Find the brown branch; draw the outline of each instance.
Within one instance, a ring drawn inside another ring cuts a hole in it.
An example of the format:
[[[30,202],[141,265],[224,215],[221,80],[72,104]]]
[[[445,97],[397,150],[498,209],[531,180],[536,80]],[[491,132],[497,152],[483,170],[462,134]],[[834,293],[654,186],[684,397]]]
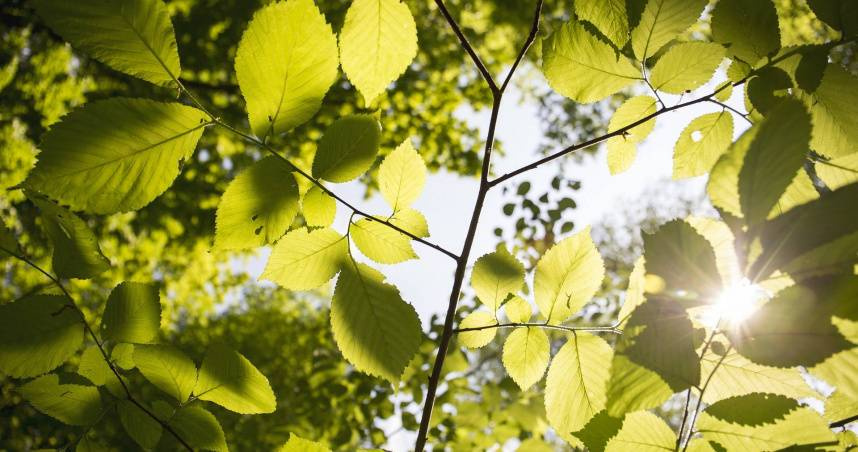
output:
[[[81,310],[77,305],[74,299],[59,279],[42,268],[26,257],[13,252],[1,246],[0,250],[23,262],[39,272],[49,279],[54,285],[58,287],[63,294],[70,302],[71,306],[80,316],[85,329],[96,345],[105,361],[112,372],[116,377],[122,387],[127,399],[160,425],[165,430],[171,434],[178,442],[188,450],[193,452],[194,449],[168,424],[159,418],[133,397],[129,388],[119,372],[107,354],[103,346]]]
[[[491,159],[500,107],[504,91],[499,89],[454,20],[446,9],[442,0],[436,0],[437,5],[460,40],[460,44],[471,57],[491,89],[493,94],[492,110],[485,143],[479,189],[477,194],[463,248],[457,261],[453,285],[450,294],[443,330],[440,337],[437,352],[429,379],[417,437],[415,443],[415,451],[422,452],[426,444],[429,426],[443,366],[449,345],[454,334],[453,325],[455,321],[455,313],[467,265],[486,195],[491,187],[488,178],[491,163]],[[535,38],[538,28],[543,0],[538,0],[531,30],[513,66],[505,79],[504,88],[513,76],[516,68]]]
[[[858,414],[857,414],[850,417],[834,422],[830,424],[829,425],[830,428],[836,428],[843,427],[853,422],[858,421]]]

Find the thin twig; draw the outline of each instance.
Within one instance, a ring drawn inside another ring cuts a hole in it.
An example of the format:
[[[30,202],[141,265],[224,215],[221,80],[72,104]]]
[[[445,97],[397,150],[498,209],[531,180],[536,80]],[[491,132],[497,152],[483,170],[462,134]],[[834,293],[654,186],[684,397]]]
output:
[[[468,54],[492,92],[496,96],[500,91],[491,74],[474,49],[461,29],[444,4],[443,0],[435,0],[435,3],[446,20],[452,30],[459,40],[461,46]]]
[[[692,389],[693,388],[689,387],[686,392],[686,397],[681,424],[678,432],[674,450],[678,451],[680,447],[682,442],[683,434],[688,417],[689,412]]]
[[[504,93],[520,63],[535,40],[538,33],[541,17],[541,13],[543,6],[543,0],[538,0],[536,6],[532,22],[530,31],[514,62],[506,76],[500,88],[500,92]]]
[[[850,417],[834,422],[830,424],[829,425],[830,428],[835,428],[844,427],[848,424],[853,422],[858,421],[858,414],[857,414]]]
[[[45,270],[25,256],[20,255],[0,246],[0,250],[21,261],[38,271],[50,280],[54,285],[58,287],[71,304],[71,306],[80,316],[85,329],[101,353],[108,366],[119,381],[125,393],[128,400],[139,408],[146,414],[158,423],[189,451],[194,450],[174,429],[155,415],[133,397],[127,385],[107,354],[101,342],[89,324],[84,314],[77,305],[74,299],[59,279]]]
[[[749,113],[744,113],[732,107],[727,104],[712,98],[709,98],[708,101],[715,104],[720,106],[725,109],[731,111],[746,120],[748,123],[753,125],[753,121],[749,117]]]
[[[439,341],[437,352],[429,379],[414,451],[422,452],[426,443],[430,421],[445,359],[454,331],[455,314],[467,264],[486,196],[491,187],[488,180],[495,134],[503,93],[495,84],[491,76],[445,7],[442,0],[436,0],[437,5],[460,40],[462,47],[469,53],[491,89],[493,96],[492,109],[485,142],[479,188],[472,212],[471,218],[463,247],[458,259],[443,328]],[[531,31],[522,48],[519,59],[523,57],[536,35],[531,26]],[[541,4],[543,0],[537,0],[536,16],[541,15]],[[507,80],[513,77],[515,68],[512,68],[507,76]],[[534,22],[538,32],[539,17],[535,17]]]
[[[622,334],[622,331],[616,327],[612,326],[577,327],[573,327],[543,323],[519,322],[514,322],[510,323],[502,323],[477,327],[461,328],[454,329],[454,333],[459,333],[473,331],[479,331],[488,329],[505,328],[510,328],[533,327],[547,329],[559,330],[569,332],[585,331],[590,332],[602,332],[618,334]]]
[[[699,397],[692,413],[691,421],[688,425],[688,433],[682,451],[686,452],[694,433],[694,428],[704,397],[705,392],[715,374],[732,349],[732,344],[726,350],[715,365],[703,384],[699,389]],[[702,361],[720,327],[721,320],[720,317],[717,323],[703,349],[698,360],[698,366]]]

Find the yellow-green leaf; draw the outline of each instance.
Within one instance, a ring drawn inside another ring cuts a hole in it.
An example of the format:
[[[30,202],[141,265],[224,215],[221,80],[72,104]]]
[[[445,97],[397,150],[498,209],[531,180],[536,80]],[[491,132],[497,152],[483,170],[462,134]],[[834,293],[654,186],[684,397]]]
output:
[[[524,392],[541,379],[547,368],[549,361],[550,344],[547,336],[541,328],[531,327],[517,328],[507,337],[503,347],[502,361],[507,372]]]
[[[458,339],[461,344],[468,348],[474,349],[483,347],[491,342],[495,337],[497,332],[497,328],[485,328],[485,329],[470,331],[465,331],[458,333]],[[464,318],[459,325],[459,329],[478,328],[495,325],[498,323],[494,315],[485,311],[474,311]]]
[[[132,282],[123,282],[114,288],[108,298],[102,320],[102,334],[104,338],[115,342],[146,343],[153,342],[157,337],[160,326],[160,316],[161,312],[158,291],[156,287],[152,285]]]
[[[612,175],[621,173],[630,168],[636,157],[637,144],[641,142],[651,133],[655,126],[655,118],[634,127],[623,134],[608,139],[607,143],[609,168]],[[613,132],[630,125],[656,112],[656,99],[649,96],[638,96],[629,99],[618,108],[609,122],[608,131]]]
[[[216,222],[215,247],[219,249],[240,249],[253,248],[275,242],[288,231],[297,213],[298,207],[298,187],[289,165],[274,157],[266,157],[241,172],[228,186],[222,197],[217,210]]]
[[[563,240],[550,249],[537,263],[534,280],[535,303],[549,323],[557,324],[565,320],[593,297],[601,285],[604,274],[604,263],[590,236],[590,230],[588,228]]]
[[[53,246],[52,265],[55,273],[62,278],[72,278],[87,279],[99,275],[110,268],[110,262],[102,253],[96,236],[83,220],[68,210],[47,199],[28,193],[30,198],[42,212],[42,218],[44,222],[45,231]]]
[[[382,195],[395,212],[408,207],[419,197],[425,184],[426,176],[426,166],[421,157],[412,145],[410,140],[406,140],[385,158],[379,167],[378,180],[379,188]]]
[[[496,251],[482,256],[475,262],[471,277],[471,285],[474,289],[479,300],[489,308],[492,313],[496,312],[509,295],[517,292],[524,286],[525,268],[502,244],[497,247]]]
[[[750,0],[722,0],[717,3],[712,13],[711,26],[713,40],[723,44],[727,47],[730,54],[750,64],[754,64],[760,59],[778,50],[781,43],[777,11],[774,2],[770,1]]]
[[[531,305],[524,299],[516,295],[512,297],[509,301],[504,304],[504,308],[506,315],[510,322],[517,323],[524,323],[529,321],[533,313]]]
[[[252,363],[239,353],[222,344],[217,344],[210,346],[199,370],[199,375],[193,393],[200,399],[215,403],[231,411],[242,414],[272,413],[276,408],[276,399],[267,378],[254,367]]]
[[[37,410],[67,424],[81,426],[91,425],[97,421],[102,410],[102,402],[98,390],[95,386],[88,386],[76,384],[67,384],[61,383],[59,377],[55,374],[48,374],[31,381],[19,388],[21,395]]]
[[[240,41],[235,58],[236,78],[247,105],[251,128],[257,136],[262,137],[284,133],[310,119],[320,108],[325,94],[337,78],[338,58],[336,38],[329,24],[312,0],[290,0],[269,4],[255,13]]]
[[[181,351],[169,345],[136,345],[133,352],[133,359],[137,368],[147,380],[160,389],[170,395],[180,403],[186,402],[194,388],[197,378],[197,370],[195,364]]]
[[[648,0],[637,25],[631,32],[631,44],[635,55],[640,61],[656,54],[665,44],[676,38],[698,20],[708,0]]]
[[[362,93],[366,106],[371,105],[382,92],[405,71],[417,53],[417,34],[414,19],[407,5],[399,0],[354,0],[346,13],[345,21],[340,34],[339,44],[343,70],[351,82]]]
[[[302,199],[302,212],[305,220],[308,226],[317,227],[330,227],[335,219],[336,213],[336,200],[314,184],[304,195]]]
[[[643,411],[632,413],[626,416],[618,433],[608,442],[605,452],[622,452],[632,450],[639,452],[660,452],[674,450],[676,443],[676,436],[670,426],[662,419],[652,413]]]
[[[207,117],[202,111],[177,103],[165,103],[142,99],[113,98],[90,103],[71,112],[51,127],[43,139],[37,163],[24,184],[72,208],[99,214],[108,214],[139,209],[148,204],[166,190],[177,176],[184,161],[190,159],[207,123]]]
[[[380,127],[378,121],[370,115],[355,115],[341,118],[328,127],[317,149],[313,163],[312,170],[313,176],[322,179],[337,183],[349,181],[361,175],[371,167],[375,160],[379,145],[380,135]]]
[[[709,171],[731,144],[733,136],[733,118],[728,112],[722,111],[703,115],[691,121],[681,133],[674,148],[673,171],[673,179],[679,179],[700,176]]]
[[[562,95],[578,102],[588,103],[598,101],[627,87],[640,79],[640,71],[625,57],[617,53],[611,46],[586,29],[582,24],[573,20],[567,22],[544,41],[543,48],[543,71],[551,87]]]
[[[686,91],[695,90],[704,84],[711,78],[723,59],[725,54],[724,48],[718,44],[703,42],[685,42],[671,47],[659,58],[650,75],[650,81],[655,89],[673,94],[680,94]]]
[[[341,263],[346,259],[348,248],[346,238],[330,228],[325,228],[308,231],[305,227],[290,232],[275,244],[264,271],[260,278],[270,280],[285,288],[292,290],[308,290],[316,288],[330,280],[339,271]]]
[[[579,0],[573,3],[575,12],[579,19],[590,22],[613,43],[619,48],[622,48],[629,39],[629,20],[627,14],[625,0]]]
[[[350,237],[361,252],[374,261],[384,264],[393,264],[416,258],[417,256],[413,249],[410,238],[384,224],[368,219],[361,219],[350,226]]]

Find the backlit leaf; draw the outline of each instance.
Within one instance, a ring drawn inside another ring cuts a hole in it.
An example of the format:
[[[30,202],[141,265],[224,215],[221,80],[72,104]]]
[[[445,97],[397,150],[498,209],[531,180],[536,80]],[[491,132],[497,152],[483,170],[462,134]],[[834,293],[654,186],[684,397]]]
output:
[[[573,334],[552,360],[546,379],[545,404],[547,418],[552,427],[559,432],[571,432],[583,429],[590,419],[605,408],[606,396],[606,386],[609,376],[609,367],[605,365],[612,359],[612,349],[602,338],[586,333]]]
[[[65,297],[53,295],[33,295],[17,301],[0,305],[0,371],[9,376],[20,378],[37,376],[57,368],[79,349],[83,341],[84,329],[81,316],[77,311],[69,306],[69,302]]]
[[[215,242],[215,247],[219,249],[240,249],[253,248],[275,242],[288,231],[297,213],[298,207],[298,187],[289,165],[274,157],[266,157],[240,173],[229,185],[223,195],[217,210]]]
[[[302,212],[305,220],[308,226],[317,227],[329,227],[332,225],[336,215],[336,200],[317,186],[313,185],[305,194],[302,200]]]
[[[858,148],[858,128],[854,127],[854,118],[858,116],[858,77],[854,76],[838,65],[831,63],[825,70],[821,83],[808,101],[813,119],[813,132],[811,147],[814,151],[832,158],[842,157],[856,152]]]
[[[318,146],[312,168],[312,176],[333,182],[347,182],[361,175],[369,169],[375,160],[379,145],[380,135],[380,127],[378,121],[369,115],[355,115],[341,118],[328,127]]]
[[[18,388],[21,395],[37,410],[67,424],[81,426],[91,425],[97,421],[103,409],[100,395],[96,387],[77,384],[61,384],[58,374],[48,374],[31,381]]]
[[[149,343],[154,341],[157,337],[160,325],[160,306],[158,290],[154,285],[130,282],[123,282],[114,288],[107,300],[102,320],[102,335],[106,339],[118,342],[141,343]]]
[[[606,411],[601,411],[591,418],[584,428],[572,434],[583,442],[589,451],[594,452],[604,452],[608,442],[618,433],[623,424],[623,419],[609,416]]]
[[[408,207],[419,197],[425,184],[426,174],[426,167],[423,160],[414,148],[410,140],[406,140],[384,159],[379,168],[378,183],[382,195],[395,212]]]
[[[671,47],[659,59],[650,74],[650,81],[655,89],[673,94],[678,94],[699,88],[710,79],[724,58],[724,48],[718,44],[702,42],[684,42]]]
[[[237,48],[235,59],[235,67],[238,83],[247,105],[251,129],[259,137],[281,134],[309,120],[320,108],[325,94],[337,78],[338,56],[336,38],[330,26],[312,0],[290,0],[269,4],[255,13]]]
[[[166,86],[173,83],[174,78],[179,78],[181,70],[175,35],[166,5],[160,0],[122,0],[107,2],[99,0],[82,0],[71,2],[60,0],[38,0],[33,2],[39,14],[49,26],[74,46],[115,69],[158,85]]]
[[[629,22],[626,10],[626,0],[580,0],[573,3],[575,12],[579,19],[590,22],[612,42],[619,48],[622,48],[629,39]]]
[[[609,138],[607,142],[608,154],[608,163],[611,174],[619,174],[630,168],[635,159],[637,144],[641,142],[651,133],[655,126],[655,120],[651,119],[629,130],[622,135]],[[619,107],[611,118],[608,127],[608,132],[613,132],[636,122],[656,112],[656,99],[650,96],[637,96],[629,99]]]
[[[709,113],[698,117],[689,123],[679,136],[673,151],[673,179],[701,176],[707,173],[733,141],[733,117],[725,111],[717,113]]]
[[[676,435],[668,424],[657,416],[649,412],[636,412],[625,416],[621,430],[608,442],[605,452],[619,452],[631,450],[639,452],[661,452],[665,450],[674,450],[676,443]]]
[[[118,402],[117,407],[120,422],[126,431],[133,440],[145,450],[153,450],[161,439],[162,427],[159,423],[140,408],[129,401],[121,398]]]
[[[378,96],[405,71],[417,53],[417,35],[415,22],[407,5],[399,0],[354,0],[348,10],[340,35],[339,44],[343,70],[351,82],[362,93],[366,106],[371,105]]]
[[[497,328],[485,328],[485,329],[470,331],[465,331],[458,333],[459,342],[466,347],[474,349],[483,347],[491,342],[495,337],[497,332]],[[484,311],[474,311],[464,318],[459,325],[459,329],[477,328],[489,326],[493,325],[497,325],[498,321],[491,313]]]
[[[564,321],[572,314],[576,312],[593,297],[601,285],[604,274],[604,266],[603,261],[590,236],[589,228],[563,240],[547,251],[536,265],[534,281],[535,303],[548,323],[557,324]]]
[[[707,3],[707,0],[648,0],[642,14],[638,25],[632,30],[631,37],[632,48],[635,55],[639,60],[643,60],[653,55],[665,45],[691,26],[700,16]]]
[[[325,228],[309,231],[304,228],[292,230],[274,246],[271,255],[263,273],[260,278],[275,282],[282,287],[293,290],[308,290],[316,288],[330,280],[339,270],[341,264],[348,254],[347,242],[344,236],[329,228]]]
[[[607,43],[602,41],[578,22],[568,21],[543,42],[543,71],[551,87],[559,93],[575,101],[585,103],[595,102],[619,91],[640,79],[640,71],[625,57],[619,54]]]
[[[29,194],[30,198],[42,212],[45,231],[53,246],[52,266],[57,276],[64,278],[73,278],[86,279],[99,275],[110,268],[110,262],[102,253],[96,236],[83,220],[76,215],[45,198]]]
[[[193,393],[200,399],[215,403],[231,411],[242,414],[272,413],[276,408],[276,399],[267,378],[254,367],[252,363],[239,353],[222,344],[216,344],[209,347],[199,371],[199,375]]]
[[[289,440],[276,452],[330,452],[329,448],[320,443],[307,440],[300,437],[294,434],[290,434]]]
[[[389,221],[392,224],[418,237],[428,237],[430,236],[428,223],[425,217],[421,212],[409,207],[401,209],[392,215]]]
[[[506,315],[510,322],[517,323],[523,323],[529,321],[533,313],[531,306],[526,300],[518,296],[513,296],[509,301],[504,304],[504,308]]]
[[[169,421],[170,426],[176,430],[180,437],[194,447],[200,450],[223,451],[228,451],[224,433],[218,421],[213,414],[202,408],[195,406],[185,406],[178,409]]]
[[[374,261],[384,264],[394,264],[417,258],[412,246],[410,238],[384,224],[368,219],[361,219],[350,226],[350,237],[361,252]]]
[[[114,98],[90,103],[74,110],[52,126],[43,139],[37,164],[31,172],[25,184],[71,208],[99,214],[107,214],[140,209],[160,195],[171,185],[178,174],[183,162],[191,157],[207,123],[206,115],[199,110],[177,103],[165,103],[142,99]]]
[[[687,222],[680,220],[675,220],[660,226],[654,234],[644,234],[644,255],[646,262],[646,271],[648,275],[657,275],[665,282],[667,290],[673,292],[683,291],[698,297],[694,304],[705,302],[705,298],[717,293],[721,285],[720,278],[712,245]]]
[[[422,338],[420,321],[414,308],[402,299],[395,286],[385,283],[383,275],[375,269],[362,264],[352,264],[346,263],[336,285],[331,308],[331,324],[335,340],[344,357],[359,370],[369,374],[379,376],[391,382],[397,382],[405,368],[418,349]]]
[[[703,438],[719,444],[727,450],[780,450],[792,446],[821,443],[829,443],[836,444],[835,437],[821,416],[809,408],[799,408],[786,415],[783,420],[762,426],[751,426],[732,423],[720,420],[704,412],[700,415],[697,425],[697,430],[702,433]]]
[[[134,347],[133,358],[135,365],[147,380],[163,391],[170,395],[180,403],[186,402],[194,388],[197,380],[197,370],[195,364],[181,351],[169,345],[138,345]]]
[[[525,270],[523,264],[516,259],[503,245],[498,245],[496,251],[481,257],[475,262],[471,277],[471,284],[474,289],[479,300],[493,312],[498,310],[502,302],[506,300],[509,294],[518,292],[524,285]]]
[[[833,190],[858,181],[858,153],[853,154],[828,161],[820,161],[815,166],[817,176],[824,182],[827,187]]]
[[[503,348],[502,362],[509,375],[524,392],[541,379],[549,363],[550,344],[547,336],[541,328],[531,327],[517,328],[506,338]]]
[[[717,3],[712,13],[711,23],[713,40],[726,46],[730,54],[750,64],[754,64],[758,60],[780,49],[780,36],[777,11],[773,2],[769,0],[724,0]]]

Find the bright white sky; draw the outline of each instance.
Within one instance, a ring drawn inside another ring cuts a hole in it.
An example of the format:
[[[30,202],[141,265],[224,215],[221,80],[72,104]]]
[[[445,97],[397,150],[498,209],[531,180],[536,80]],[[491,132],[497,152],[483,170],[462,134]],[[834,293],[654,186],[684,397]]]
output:
[[[604,148],[594,157],[576,165],[567,165],[568,176],[582,182],[582,188],[571,195],[578,205],[572,219],[577,227],[574,232],[597,222],[608,212],[623,208],[624,203],[636,200],[644,191],[671,179],[673,146],[682,130],[691,120],[704,113],[719,111],[720,106],[703,103],[659,117],[654,131],[639,148],[637,160],[630,170],[617,176],[609,175]],[[428,175],[425,191],[413,206],[424,213],[428,221],[431,235],[430,240],[458,254],[463,244],[478,186],[478,180],[444,172]],[[427,325],[432,314],[445,315],[455,264],[452,259],[428,247],[415,243],[415,250],[421,259],[394,265],[381,265],[366,261],[379,269],[400,289],[404,299],[415,306],[423,324]],[[499,120],[497,136],[504,144],[507,154],[493,158],[493,173],[502,174],[539,158],[536,151],[543,133],[534,105],[519,105],[519,92],[512,88],[507,94]],[[504,199],[499,186],[488,195],[471,255],[471,264],[478,257],[493,250],[497,240],[492,231],[496,226],[511,227],[512,220],[501,213]],[[370,212],[388,213],[389,209],[379,194],[362,201],[364,189],[359,182],[331,185],[333,190]],[[556,173],[556,166],[546,165],[507,182],[513,187],[522,180],[531,180],[533,191],[541,193],[549,188],[550,180]],[[489,120],[489,111],[463,111],[462,116],[476,126],[486,129]],[[260,276],[268,255],[267,249],[245,269],[254,277]],[[681,181],[682,188],[694,193],[704,190],[705,177]],[[339,205],[335,228],[344,232],[350,213]],[[742,91],[737,89],[729,103],[741,110]],[[735,134],[739,134],[748,126],[739,118],[735,118]],[[676,96],[662,95],[663,99],[669,106],[677,102]],[[710,93],[715,83],[699,89],[699,93]]]

